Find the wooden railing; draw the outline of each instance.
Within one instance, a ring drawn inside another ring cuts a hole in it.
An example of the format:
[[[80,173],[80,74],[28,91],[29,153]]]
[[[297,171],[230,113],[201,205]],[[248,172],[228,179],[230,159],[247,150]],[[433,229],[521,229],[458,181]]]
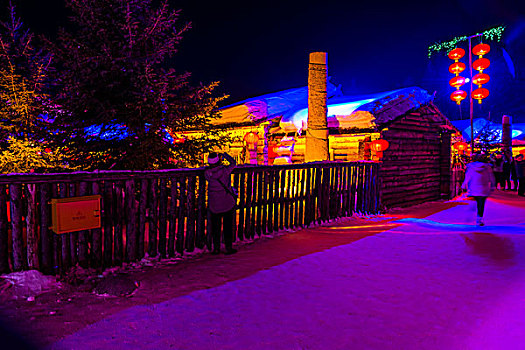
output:
[[[47,273],[62,273],[75,265],[97,267],[119,265],[126,261],[136,261],[147,255],[152,256],[170,257],[206,247],[210,249],[211,237],[207,231],[206,188],[203,169],[193,169],[150,171],[117,171],[83,172],[63,174],[20,174],[0,175],[0,272],[37,269]],[[377,213],[379,209],[379,164],[359,162],[345,163],[322,162],[296,165],[261,166],[240,166],[233,171],[232,184],[240,191],[234,229],[237,240],[243,240],[289,228],[304,227],[357,213]],[[101,194],[101,228],[57,235],[51,230],[51,199],[90,195]]]

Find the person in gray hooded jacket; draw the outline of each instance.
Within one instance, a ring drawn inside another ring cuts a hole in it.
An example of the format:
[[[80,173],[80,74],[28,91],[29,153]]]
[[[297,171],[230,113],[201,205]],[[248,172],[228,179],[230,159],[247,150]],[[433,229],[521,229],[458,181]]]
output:
[[[233,239],[233,223],[236,201],[236,195],[231,186],[231,174],[236,165],[236,161],[229,155],[225,153],[219,154],[213,152],[208,155],[209,166],[204,173],[205,177],[208,182],[208,209],[210,213],[210,219],[213,242],[213,249],[212,254],[220,254],[221,226],[223,227],[223,234],[226,254],[232,254],[237,251],[232,247]],[[223,158],[230,164],[227,165],[223,164]]]
[[[492,167],[488,162],[488,159],[484,156],[480,154],[473,154],[472,161],[467,166],[464,183],[463,183],[462,188],[467,190],[467,196],[474,198],[477,204],[477,216],[476,223],[479,227],[484,225],[483,218],[486,199],[496,189],[496,182]]]

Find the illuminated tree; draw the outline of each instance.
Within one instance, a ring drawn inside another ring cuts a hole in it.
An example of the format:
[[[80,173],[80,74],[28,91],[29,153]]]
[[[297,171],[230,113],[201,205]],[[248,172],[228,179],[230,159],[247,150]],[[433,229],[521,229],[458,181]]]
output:
[[[0,173],[19,173],[40,172],[57,171],[61,169],[68,168],[67,160],[64,152],[60,149],[52,150],[41,143],[29,140],[22,140],[9,137],[7,146],[0,154]]]
[[[212,96],[216,83],[194,86],[189,82],[190,74],[177,72],[171,65],[183,34],[190,28],[189,24],[179,25],[179,11],[170,9],[167,0],[162,0],[159,6],[154,6],[151,0],[66,0],[67,7],[72,11],[73,31],[60,30],[57,43],[48,42],[57,59],[58,67],[57,79],[60,87],[58,102],[66,112],[54,122],[62,128],[59,141],[78,153],[77,162],[85,168],[148,169],[172,166],[171,159],[178,158],[180,164],[194,163],[199,155],[221,142],[218,133],[209,128],[209,120],[217,115],[217,102],[221,99]],[[172,143],[167,131],[174,133],[188,128],[196,128],[210,131],[206,136],[180,143]]]
[[[25,30],[21,21],[16,16],[15,9],[10,2],[9,8],[9,20],[0,23],[0,142],[5,146],[9,137],[13,137],[22,140],[32,140],[45,141],[50,133],[49,124],[44,120],[43,115],[47,115],[51,110],[47,92],[49,88],[48,74],[50,69],[51,55],[33,47],[34,36],[29,30]]]
[[[34,36],[29,30],[25,29],[22,22],[16,15],[14,7],[10,1],[8,8],[8,19],[4,22],[0,22],[0,150],[0,173],[40,171],[57,171],[67,167],[64,153],[61,148],[51,147],[51,141],[53,134],[52,126],[47,116],[55,114],[55,109],[49,99],[48,93],[50,86],[49,73],[51,69],[51,55],[34,46]]]

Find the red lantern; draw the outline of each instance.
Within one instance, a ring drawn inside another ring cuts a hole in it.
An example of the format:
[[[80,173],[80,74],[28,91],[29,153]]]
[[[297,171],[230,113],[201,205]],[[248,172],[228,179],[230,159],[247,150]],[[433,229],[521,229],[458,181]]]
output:
[[[381,152],[389,148],[389,143],[387,140],[381,139],[379,139],[372,142],[371,141],[370,148],[377,152]]]
[[[467,93],[465,91],[461,90],[455,90],[450,96],[451,100],[455,101],[459,106],[461,102],[461,101],[465,99],[467,97]]]
[[[459,153],[460,154],[464,154],[464,151],[468,149],[468,144],[464,142],[456,142],[453,146]]]
[[[481,105],[482,101],[481,100],[489,96],[489,90],[485,88],[478,88],[472,92],[472,98],[478,100],[478,101]]]
[[[473,83],[477,85],[479,86],[477,87],[481,87],[481,85],[488,83],[490,80],[490,76],[484,73],[478,73],[480,74],[476,74],[473,78]]]
[[[460,76],[455,76],[457,77],[453,77],[449,82],[449,86],[450,85],[458,89],[463,85],[466,83],[465,78]]]
[[[490,47],[488,44],[484,44],[483,43],[476,45],[472,50],[473,54],[478,55],[480,59],[481,57],[489,52],[490,52]]]
[[[448,57],[451,59],[456,61],[456,62],[463,57],[464,57],[465,53],[465,52],[463,49],[459,48],[455,48],[448,53]]]
[[[453,62],[449,67],[449,72],[453,74],[457,75],[464,71],[466,69],[466,65],[464,63],[460,62]]]
[[[253,132],[248,132],[244,137],[244,141],[245,141],[249,144],[257,144],[259,139],[259,137],[257,133]]]
[[[370,149],[374,151],[379,159],[381,159],[383,156],[383,151],[384,151],[389,148],[389,143],[387,140],[381,139],[377,139],[379,140],[372,141],[370,144]]]
[[[473,62],[472,67],[476,70],[477,70],[481,73],[490,66],[490,60],[489,60],[485,58],[480,58]]]

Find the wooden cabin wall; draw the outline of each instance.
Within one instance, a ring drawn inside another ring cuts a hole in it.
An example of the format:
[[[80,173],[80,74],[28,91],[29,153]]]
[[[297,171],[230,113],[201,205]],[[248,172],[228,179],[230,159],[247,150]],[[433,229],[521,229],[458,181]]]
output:
[[[365,154],[365,141],[370,141],[378,139],[381,135],[378,133],[364,133],[362,134],[351,134],[329,135],[329,144],[330,160],[335,161],[355,161],[369,159],[369,154]],[[305,158],[305,152],[306,136],[296,137],[296,142],[294,152],[292,159],[293,163],[303,163]]]
[[[389,208],[410,206],[428,201],[438,200],[450,194],[443,191],[450,182],[450,132],[443,131],[438,120],[429,115],[417,113],[418,114],[408,114],[394,121],[388,128],[383,130],[382,137],[390,143],[389,147],[384,153],[380,176],[382,181],[381,191],[382,195],[381,199],[382,205]]]

